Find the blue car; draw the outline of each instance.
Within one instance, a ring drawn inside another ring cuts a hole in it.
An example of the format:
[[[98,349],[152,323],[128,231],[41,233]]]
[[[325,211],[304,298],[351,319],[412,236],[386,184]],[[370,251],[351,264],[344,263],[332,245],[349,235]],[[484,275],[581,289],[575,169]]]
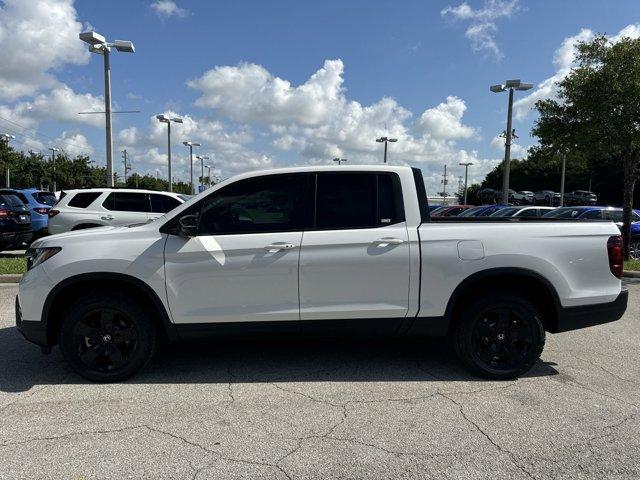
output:
[[[501,209],[506,207],[508,205],[496,204],[492,204],[490,205],[483,205],[471,208],[465,211],[458,215],[458,217],[483,217],[488,216],[497,211]]]
[[[33,188],[16,190],[16,196],[29,208],[33,233],[33,240],[47,234],[48,218],[48,213],[57,200],[53,192],[44,191]]]

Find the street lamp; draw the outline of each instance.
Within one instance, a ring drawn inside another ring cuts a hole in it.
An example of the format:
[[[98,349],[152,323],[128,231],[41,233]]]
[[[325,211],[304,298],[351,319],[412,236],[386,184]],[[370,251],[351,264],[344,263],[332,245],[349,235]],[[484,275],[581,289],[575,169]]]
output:
[[[16,136],[4,133],[0,134],[0,138],[2,138],[6,143],[8,148],[9,141],[15,139],[15,137]],[[9,188],[10,186],[10,176],[9,163],[7,160],[6,171],[6,187]]]
[[[60,151],[58,148],[52,147],[47,148],[51,151],[51,159],[53,167],[53,191],[56,192],[57,190],[56,176],[55,159],[55,152],[59,152]]]
[[[89,45],[89,51],[98,54],[103,55],[104,63],[105,105],[106,145],[107,181],[107,186],[112,188],[114,183],[112,130],[111,109],[111,93],[110,70],[110,54],[112,46],[118,51],[124,53],[134,53],[135,49],[132,41],[116,40],[112,43],[107,42],[105,37],[93,31],[79,33],[79,38]]]
[[[513,98],[514,90],[525,91],[532,88],[534,84],[528,83],[524,83],[517,79],[513,80],[507,80],[505,84],[491,85],[489,90],[495,93],[500,93],[509,90],[508,110],[505,149],[503,173],[502,204],[508,205],[509,189],[510,159],[511,142],[513,133],[512,128],[512,118]]]
[[[464,205],[467,205],[467,195],[468,167],[474,164],[471,162],[460,162],[459,165],[465,167],[465,171],[464,192]]]
[[[196,159],[200,160],[201,164],[201,181],[200,183],[202,191],[204,191],[204,160],[208,160],[210,158],[207,156],[198,156],[200,155],[196,156]]]
[[[190,155],[190,184],[191,194],[195,196],[195,191],[193,179],[193,147],[199,147],[202,145],[199,143],[197,143],[185,141],[184,140],[183,145],[189,147]]]
[[[347,162],[348,160],[344,158],[334,158],[333,161],[338,163],[338,165],[341,165],[342,162]]]
[[[161,123],[166,123],[168,128],[168,143],[167,141],[168,149],[168,191],[172,193],[172,176],[171,153],[171,122],[178,123],[183,123],[182,119],[178,117],[171,118],[163,114],[155,116]]]
[[[389,142],[393,143],[399,141],[395,138],[389,138],[385,136],[376,139],[376,142],[380,143],[384,143],[384,163],[387,163],[387,146]]]

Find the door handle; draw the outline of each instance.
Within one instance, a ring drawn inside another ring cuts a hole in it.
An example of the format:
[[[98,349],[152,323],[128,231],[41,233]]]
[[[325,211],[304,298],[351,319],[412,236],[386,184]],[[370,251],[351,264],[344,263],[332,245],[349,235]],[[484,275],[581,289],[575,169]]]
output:
[[[404,243],[404,240],[397,238],[389,237],[386,237],[373,241],[373,243],[378,246],[398,245]]]
[[[264,247],[264,249],[268,251],[269,253],[273,253],[277,252],[281,250],[288,250],[293,249],[297,246],[291,243],[281,242],[275,242],[277,243],[270,244]]]
[[[105,215],[107,216],[101,216],[102,221],[103,220],[105,220],[109,221],[114,219],[114,217],[110,215]]]

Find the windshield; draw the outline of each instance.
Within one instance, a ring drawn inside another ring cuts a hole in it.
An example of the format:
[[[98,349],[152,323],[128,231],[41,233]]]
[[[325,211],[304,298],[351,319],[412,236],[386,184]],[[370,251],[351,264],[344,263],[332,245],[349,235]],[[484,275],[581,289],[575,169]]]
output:
[[[559,208],[544,214],[543,217],[546,218],[578,218],[583,211],[582,209],[578,209],[569,207],[562,207],[564,208]]]
[[[490,215],[492,217],[508,217],[512,216],[520,210],[521,210],[521,208],[511,207],[507,208],[503,208],[495,212]]]
[[[475,216],[475,214],[487,208],[487,206],[478,206],[469,209],[461,213],[458,217],[464,217]]]
[[[8,194],[0,194],[0,208],[7,208],[24,207],[23,203],[16,195],[12,194]]]
[[[44,204],[50,206],[54,206],[57,200],[55,194],[51,192],[35,192],[32,194],[38,203]]]

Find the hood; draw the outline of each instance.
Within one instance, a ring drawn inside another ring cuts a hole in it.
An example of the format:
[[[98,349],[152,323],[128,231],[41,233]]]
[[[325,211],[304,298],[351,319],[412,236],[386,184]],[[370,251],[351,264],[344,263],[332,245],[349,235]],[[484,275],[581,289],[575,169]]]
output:
[[[59,245],[61,240],[63,241],[68,238],[87,237],[93,237],[97,235],[103,235],[121,231],[130,227],[123,227],[105,226],[103,227],[98,227],[71,231],[54,235],[47,236],[37,240],[31,244],[33,248],[36,248],[46,246],[55,246]]]

